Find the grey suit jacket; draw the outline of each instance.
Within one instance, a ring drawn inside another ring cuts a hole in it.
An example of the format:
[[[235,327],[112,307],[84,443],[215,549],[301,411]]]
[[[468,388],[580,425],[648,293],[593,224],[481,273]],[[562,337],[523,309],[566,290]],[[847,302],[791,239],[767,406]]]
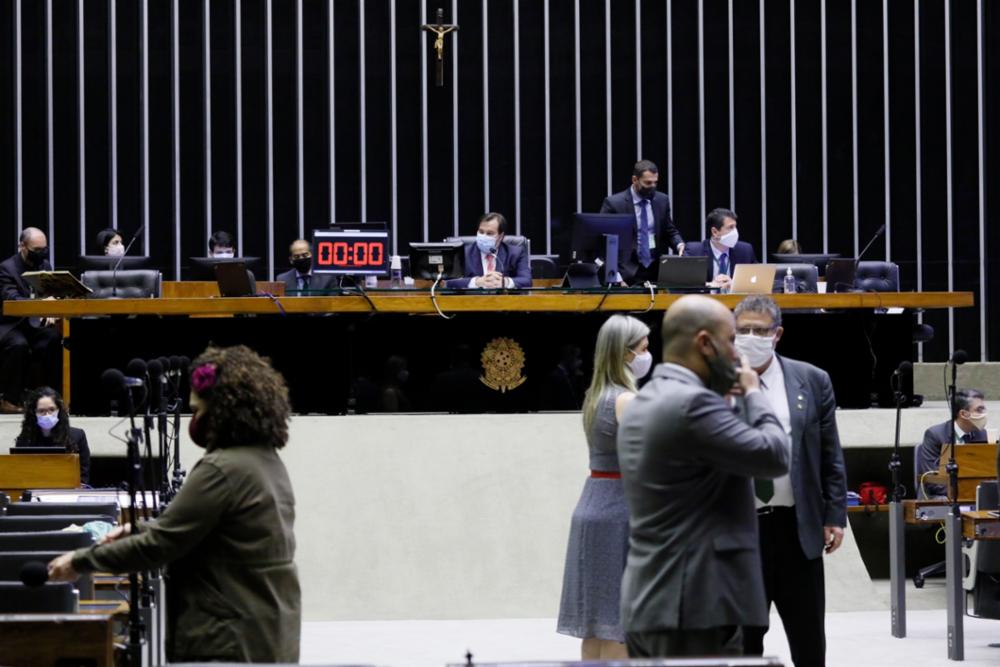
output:
[[[673,364],[661,364],[626,410],[618,430],[619,459],[630,516],[629,554],[622,584],[622,621],[627,632],[709,628],[730,625],[768,625],[765,602],[751,477],[773,478],[787,473],[789,464],[787,436],[763,394],[756,391],[746,398],[747,422],[737,416],[722,397],[706,388],[693,372]]]
[[[790,475],[795,503],[799,541],[807,559],[821,558],[824,550],[823,526],[846,526],[846,478],[844,461],[835,416],[836,402],[833,388],[828,374],[814,365],[778,356],[784,375],[791,425],[791,464]]]

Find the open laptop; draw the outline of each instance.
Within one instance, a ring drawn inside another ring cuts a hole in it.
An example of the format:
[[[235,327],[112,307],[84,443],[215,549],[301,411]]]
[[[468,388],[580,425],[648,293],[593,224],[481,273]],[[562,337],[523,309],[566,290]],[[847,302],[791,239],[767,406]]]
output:
[[[825,273],[828,292],[847,292],[855,290],[855,282],[857,266],[857,260],[854,258],[839,258],[832,259],[828,262]]]
[[[706,279],[710,258],[706,256],[686,256],[662,255],[660,261],[657,282],[657,286],[680,292],[707,292]]]
[[[219,290],[221,297],[243,297],[255,295],[255,289],[250,276],[243,261],[215,264],[214,269]]]
[[[731,293],[748,294],[771,294],[776,270],[775,264],[738,264],[734,267]]]

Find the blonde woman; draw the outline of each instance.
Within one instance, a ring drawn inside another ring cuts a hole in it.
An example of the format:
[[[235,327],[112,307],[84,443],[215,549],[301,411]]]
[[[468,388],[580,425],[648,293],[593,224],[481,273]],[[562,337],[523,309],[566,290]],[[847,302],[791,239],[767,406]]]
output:
[[[617,450],[617,432],[619,419],[637,391],[637,381],[647,375],[652,365],[652,357],[648,349],[649,328],[636,318],[614,314],[601,327],[596,341],[593,376],[582,407],[583,423],[589,450],[591,475],[585,482],[582,493],[572,517],[557,632],[582,638],[582,660],[628,659],[620,618],[620,585],[625,566],[628,547],[628,512],[619,469]]]

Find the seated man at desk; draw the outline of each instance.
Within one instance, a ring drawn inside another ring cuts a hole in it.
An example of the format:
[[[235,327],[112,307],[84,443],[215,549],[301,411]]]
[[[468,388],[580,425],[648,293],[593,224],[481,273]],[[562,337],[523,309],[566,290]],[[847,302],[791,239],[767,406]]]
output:
[[[465,277],[447,281],[446,286],[450,288],[521,289],[530,288],[532,284],[531,269],[526,247],[522,245],[512,245],[503,242],[507,223],[503,215],[494,211],[480,217],[475,244],[467,243],[465,249]]]
[[[55,390],[49,387],[39,387],[25,404],[21,431],[15,441],[15,447],[53,447],[53,453],[74,453],[79,455],[81,485],[89,485],[90,452],[86,434],[81,428],[70,427],[69,416],[61,395]]]
[[[715,283],[722,288],[727,288],[731,285],[734,266],[738,264],[753,264],[758,263],[753,247],[748,243],[740,241],[737,226],[737,216],[733,211],[722,208],[716,208],[709,213],[706,220],[706,230],[708,237],[699,244],[692,243],[686,247],[686,254],[690,256],[707,256],[713,260],[708,264],[707,281]]]
[[[917,447],[916,457],[917,499],[932,499],[945,498],[949,495],[945,484],[924,483],[924,475],[938,472],[943,445],[950,444],[953,430],[955,442],[959,444],[978,443],[987,443],[987,434],[985,430],[987,419],[987,411],[983,393],[975,389],[959,389],[956,393],[956,400],[958,415],[954,422],[950,420],[927,429],[924,434],[922,443]]]
[[[235,257],[235,246],[233,238],[228,232],[219,230],[214,232],[210,237],[208,241],[209,253],[208,257],[213,257],[221,259],[231,259]]]
[[[31,318],[12,316],[0,316],[0,414],[18,414],[22,412],[22,395],[26,386],[29,367],[28,363],[33,358],[41,362],[44,383],[57,383],[61,361],[60,337],[53,318]],[[29,226],[20,233],[18,252],[0,264],[0,306],[4,302],[31,298],[31,287],[22,279],[22,274],[31,271],[51,271],[47,238],[41,230]]]
[[[336,287],[334,277],[330,275],[314,275],[312,271],[312,261],[311,244],[303,239],[297,239],[289,246],[289,261],[292,267],[289,271],[279,274],[276,280],[285,282],[286,292],[306,290],[321,290]]]

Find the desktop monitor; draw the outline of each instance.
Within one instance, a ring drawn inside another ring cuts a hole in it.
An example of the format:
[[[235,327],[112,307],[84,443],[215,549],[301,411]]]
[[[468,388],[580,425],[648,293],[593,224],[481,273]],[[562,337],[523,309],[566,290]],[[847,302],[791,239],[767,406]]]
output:
[[[782,264],[812,264],[816,266],[820,277],[824,276],[828,262],[832,259],[836,259],[842,256],[838,253],[774,253],[770,255],[770,259],[773,263]]]
[[[140,256],[130,256],[114,257],[107,255],[83,255],[78,258],[78,268],[80,272],[91,270],[102,271],[115,269],[115,265],[120,261],[118,265],[119,271],[147,269],[154,268],[152,258]]]
[[[312,239],[313,257],[313,273],[329,275],[378,276],[388,276],[390,264],[389,233],[385,223],[338,223],[326,229],[317,229],[313,231]]]
[[[631,256],[633,249],[636,221],[635,216],[631,214],[610,214],[574,213],[573,220],[572,251],[575,260],[589,262],[599,260],[604,263],[601,268],[602,282],[609,283],[614,281],[612,274],[618,274],[620,261]]]
[[[464,245],[461,241],[437,243],[410,243],[410,267],[413,279],[436,280],[439,276],[443,279],[457,279],[465,276]]]
[[[253,271],[260,262],[260,257],[241,257],[226,258],[208,257],[189,257],[197,279],[214,281],[216,277],[215,266],[219,264],[236,263],[243,263],[246,269]]]

